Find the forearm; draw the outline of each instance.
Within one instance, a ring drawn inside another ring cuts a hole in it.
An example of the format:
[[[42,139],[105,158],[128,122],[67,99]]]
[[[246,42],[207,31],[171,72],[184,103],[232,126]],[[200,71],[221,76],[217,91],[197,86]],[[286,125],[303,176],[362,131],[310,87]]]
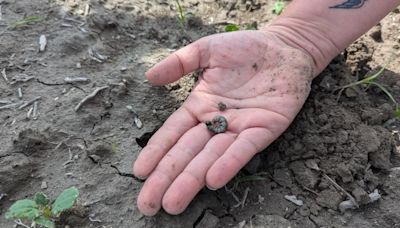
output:
[[[292,46],[300,48],[309,53],[314,60],[316,66],[315,75],[319,74],[333,58],[355,40],[379,22],[383,17],[400,4],[400,0],[352,0],[355,4],[350,3],[343,5],[346,0],[294,0],[285,10],[283,14],[265,29],[274,33],[287,43]]]

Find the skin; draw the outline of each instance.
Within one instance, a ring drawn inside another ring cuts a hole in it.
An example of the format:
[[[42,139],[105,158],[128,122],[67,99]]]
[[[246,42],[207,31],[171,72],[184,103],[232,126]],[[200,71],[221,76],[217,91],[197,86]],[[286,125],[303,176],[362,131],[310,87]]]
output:
[[[221,34],[205,37],[179,50],[157,64],[146,73],[149,82],[155,85],[164,85],[175,81],[184,75],[202,67],[204,72],[189,96],[183,104],[164,124],[153,136],[135,161],[133,170],[135,175],[146,180],[137,199],[138,208],[144,215],[153,216],[162,208],[170,214],[181,214],[199,191],[205,186],[214,190],[222,187],[257,153],[274,141],[291,123],[303,105],[309,93],[312,79],[320,73],[332,59],[352,42],[364,33],[399,4],[400,0],[385,0],[385,4],[377,0],[369,0],[357,5],[352,6],[346,3],[347,8],[331,8],[343,4],[346,0],[293,0],[280,17],[262,31],[245,31]],[[227,119],[228,129],[225,133],[214,134],[207,129],[204,123],[217,115],[222,115]],[[227,109],[222,112],[218,110],[218,102],[226,103]]]
[[[162,206],[169,214],[179,214],[184,210],[199,191],[205,186],[211,189],[217,189],[222,187],[257,153],[274,141],[290,124],[302,106],[310,90],[310,86],[313,76],[313,62],[310,56],[299,50],[286,45],[271,33],[258,31],[245,31],[214,35],[201,39],[171,55],[148,71],[146,75],[149,81],[156,85],[167,84],[198,68],[203,68],[204,72],[190,95],[180,108],[174,113],[169,118],[150,140],[147,145],[141,152],[134,165],[134,175],[144,178],[148,177],[138,197],[138,207],[144,215],[154,215]],[[228,122],[228,128],[226,132],[216,135],[208,130],[204,122],[221,113],[218,108],[218,102],[226,103],[227,109],[222,113]]]

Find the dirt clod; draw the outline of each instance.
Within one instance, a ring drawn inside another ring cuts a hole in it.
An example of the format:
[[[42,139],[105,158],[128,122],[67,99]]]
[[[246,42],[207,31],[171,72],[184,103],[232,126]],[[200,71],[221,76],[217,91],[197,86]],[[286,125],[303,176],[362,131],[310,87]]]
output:
[[[353,195],[357,202],[357,203],[361,204],[365,204],[369,202],[370,200],[370,198],[367,192],[363,189],[359,187],[355,188],[352,192],[352,196]]]
[[[320,206],[331,209],[336,210],[337,210],[339,204],[342,200],[342,196],[335,190],[327,189],[319,193],[318,197],[317,197],[316,201]]]
[[[18,135],[18,138],[14,140],[13,145],[13,152],[16,153],[21,153],[31,157],[31,155],[40,156],[40,152],[45,150],[49,148],[49,144],[46,136],[39,132],[40,131],[34,130],[29,128],[20,132]]]
[[[291,223],[286,219],[280,216],[276,215],[257,215],[250,221],[252,221],[251,225],[247,225],[244,227],[248,228],[250,227],[259,228],[288,228],[293,227]]]
[[[304,163],[300,161],[295,161],[290,164],[290,168],[297,182],[301,185],[313,189],[318,182],[318,174],[310,169],[306,167]]]

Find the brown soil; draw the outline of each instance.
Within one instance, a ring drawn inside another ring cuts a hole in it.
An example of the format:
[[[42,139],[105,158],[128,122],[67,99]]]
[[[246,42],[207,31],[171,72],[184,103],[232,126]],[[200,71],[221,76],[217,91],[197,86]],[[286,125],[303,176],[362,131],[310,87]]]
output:
[[[31,106],[0,110],[0,227],[13,227],[13,221],[5,220],[4,213],[15,200],[33,196],[36,191],[42,191],[53,198],[67,187],[76,186],[81,192],[79,204],[84,210],[76,209],[62,216],[61,227],[173,227],[400,227],[400,121],[393,118],[393,105],[381,90],[372,87],[367,89],[359,87],[346,90],[339,98],[337,88],[377,71],[384,63],[389,63],[379,82],[389,89],[396,100],[400,99],[400,11],[396,10],[334,60],[314,82],[311,94],[304,107],[289,129],[272,145],[253,159],[226,188],[214,192],[206,189],[200,193],[186,211],[177,217],[161,212],[154,217],[143,217],[134,205],[142,183],[132,177],[131,164],[148,138],[184,100],[191,88],[195,77],[188,77],[172,85],[159,88],[151,87],[144,79],[144,71],[171,52],[203,36],[221,32],[227,22],[233,22],[244,26],[256,22],[260,28],[276,17],[272,12],[273,1],[206,1],[190,0],[184,1],[183,7],[192,14],[185,29],[180,26],[174,1],[122,0],[89,1],[83,0],[0,0],[2,16],[0,23],[0,70],[5,69],[9,82],[0,77],[0,101],[18,102],[31,100],[39,96],[37,116],[32,116]],[[349,197],[329,180],[333,180],[356,199],[361,207],[341,213],[337,206]],[[41,16],[44,20],[16,28],[11,26],[14,22],[33,15]],[[97,88],[109,86],[75,112],[74,108],[81,100]],[[41,34],[46,35],[48,43],[45,52],[38,52],[38,41]],[[89,82],[68,84],[63,81],[67,77],[87,77]],[[382,197],[376,202],[368,203],[368,194],[377,189]],[[134,124],[135,114],[126,109],[130,104],[143,125],[140,129]],[[292,194],[304,203],[300,207],[284,198]],[[27,82],[13,81],[20,77],[34,77]],[[20,100],[17,95],[18,88],[22,89],[23,96]],[[88,3],[90,7],[87,15],[84,8]],[[92,52],[100,54],[95,59]],[[73,161],[66,164],[71,155]]]

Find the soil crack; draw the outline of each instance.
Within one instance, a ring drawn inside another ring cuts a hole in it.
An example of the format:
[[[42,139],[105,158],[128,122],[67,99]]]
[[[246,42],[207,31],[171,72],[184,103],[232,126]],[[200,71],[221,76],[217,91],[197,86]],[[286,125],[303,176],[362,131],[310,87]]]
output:
[[[197,226],[204,217],[208,209],[209,210],[211,209],[209,208],[204,208],[199,216],[195,221],[193,224],[193,227],[196,228]]]
[[[11,156],[13,156],[13,154],[7,154],[3,155],[0,155],[0,159]],[[25,155],[25,154],[24,153],[24,155]]]
[[[118,175],[126,177],[129,177],[134,179],[139,182],[144,182],[144,180],[142,180],[133,175],[134,174],[122,172],[114,165],[110,165],[110,167],[114,168],[117,171]]]

